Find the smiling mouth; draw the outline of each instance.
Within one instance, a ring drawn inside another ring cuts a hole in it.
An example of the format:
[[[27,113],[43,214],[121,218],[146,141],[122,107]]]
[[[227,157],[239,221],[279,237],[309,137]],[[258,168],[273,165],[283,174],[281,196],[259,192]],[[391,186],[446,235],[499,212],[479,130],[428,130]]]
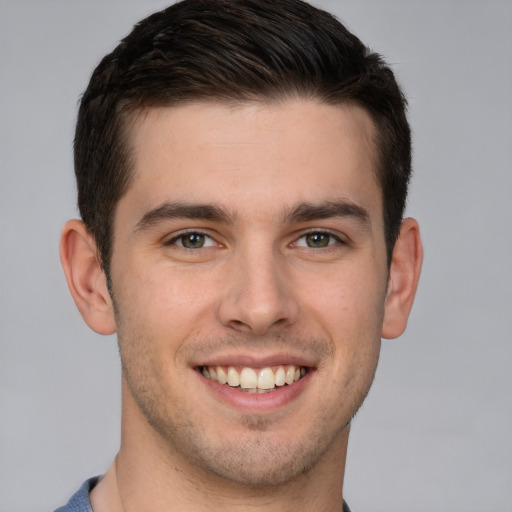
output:
[[[302,378],[308,373],[309,369],[303,366],[287,365],[281,365],[281,366],[258,368],[243,367],[238,369],[232,366],[225,367],[219,366],[203,366],[197,367],[205,378],[213,380],[242,392],[259,394],[272,392],[279,388],[286,386],[290,386]]]

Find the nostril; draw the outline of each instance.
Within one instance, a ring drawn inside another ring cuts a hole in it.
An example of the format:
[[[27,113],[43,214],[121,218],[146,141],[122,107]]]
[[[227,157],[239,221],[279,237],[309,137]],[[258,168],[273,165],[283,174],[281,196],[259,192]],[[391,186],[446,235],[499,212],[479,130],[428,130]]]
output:
[[[251,327],[247,324],[240,320],[230,320],[228,323],[228,327],[230,327],[239,332],[249,332],[251,331]]]
[[[238,279],[234,278],[224,289],[219,303],[217,312],[220,323],[237,331],[259,335],[265,334],[272,328],[277,326],[281,328],[294,323],[298,317],[299,306],[297,301],[288,289],[286,283],[281,283],[282,279],[273,272],[266,274],[260,269],[253,276],[244,272]]]

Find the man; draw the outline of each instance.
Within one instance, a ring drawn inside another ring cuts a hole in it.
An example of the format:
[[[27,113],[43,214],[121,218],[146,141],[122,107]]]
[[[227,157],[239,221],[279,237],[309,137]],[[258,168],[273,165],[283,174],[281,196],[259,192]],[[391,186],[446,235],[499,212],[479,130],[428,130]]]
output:
[[[422,256],[418,225],[413,219],[402,220],[410,172],[410,133],[405,114],[405,101],[390,69],[332,16],[298,0],[186,0],[142,21],[98,66],[80,103],[75,142],[75,164],[81,220],[68,221],[62,233],[61,257],[69,288],[86,323],[99,334],[117,333],[122,364],[122,439],[118,457],[103,477],[89,480],[61,511],[130,512],[177,510],[305,510],[324,511],[347,510],[342,489],[350,422],[369,390],[378,360],[381,338],[395,338],[404,331],[418,282]]]

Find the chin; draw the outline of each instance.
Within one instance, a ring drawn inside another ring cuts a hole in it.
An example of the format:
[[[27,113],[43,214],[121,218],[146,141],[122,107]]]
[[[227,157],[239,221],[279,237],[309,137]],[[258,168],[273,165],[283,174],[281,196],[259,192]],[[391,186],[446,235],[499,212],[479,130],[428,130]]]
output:
[[[348,436],[348,420],[340,424],[338,428],[324,430],[316,423],[293,436],[285,432],[277,432],[272,422],[265,418],[248,417],[244,420],[243,428],[226,437],[218,432],[206,432],[203,425],[188,423],[187,428],[169,429],[169,423],[152,422],[152,426],[157,430],[165,446],[173,452],[173,459],[179,458],[195,473],[199,472],[203,474],[203,481],[222,481],[222,486],[230,482],[234,485],[256,488],[281,486],[296,481],[327,460],[331,454],[340,452],[332,446],[346,443]]]
[[[250,440],[245,440],[222,450],[204,450],[194,462],[211,475],[236,484],[251,487],[262,487],[279,486],[298,479],[304,474],[309,472],[318,462],[327,448],[321,448],[316,441],[307,444],[286,446],[279,442],[272,442],[259,433]]]

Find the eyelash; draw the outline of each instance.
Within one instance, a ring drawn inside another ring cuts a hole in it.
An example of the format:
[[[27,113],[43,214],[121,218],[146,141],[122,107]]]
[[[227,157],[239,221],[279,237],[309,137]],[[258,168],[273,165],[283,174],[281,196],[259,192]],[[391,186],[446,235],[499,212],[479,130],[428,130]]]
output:
[[[346,242],[341,238],[333,233],[329,231],[321,230],[311,230],[311,231],[304,233],[293,242],[291,246],[301,247],[305,249],[310,249],[314,250],[321,249],[326,249],[331,248],[337,244],[346,245]],[[313,235],[319,235],[323,236],[328,237],[327,245],[319,247],[312,247],[307,245],[307,241],[305,245],[298,245],[299,241],[303,240],[305,241],[307,237]]]
[[[346,242],[336,235],[331,232],[323,230],[311,230],[311,231],[304,233],[289,245],[292,247],[298,247],[315,250],[320,249],[326,249],[338,244],[346,245]],[[175,245],[186,250],[197,250],[212,247],[219,244],[209,234],[195,230],[191,230],[189,231],[182,232],[165,243],[166,246]],[[198,247],[186,247],[184,241],[187,236],[190,237],[195,236],[200,237],[204,240],[211,240],[206,245],[202,245]],[[322,237],[327,237],[327,244],[322,246],[314,247],[308,245],[306,241],[307,237],[313,235],[319,235]],[[304,245],[298,243],[304,239]],[[181,240],[181,244],[176,243]]]
[[[175,245],[183,249],[188,250],[196,250],[205,248],[212,247],[219,244],[210,236],[206,233],[200,231],[194,230],[182,232],[171,239],[165,243],[166,246]],[[202,237],[211,241],[208,245],[203,245],[200,247],[186,247],[183,243],[187,236],[189,237],[194,236]],[[176,243],[181,240],[181,244]]]

